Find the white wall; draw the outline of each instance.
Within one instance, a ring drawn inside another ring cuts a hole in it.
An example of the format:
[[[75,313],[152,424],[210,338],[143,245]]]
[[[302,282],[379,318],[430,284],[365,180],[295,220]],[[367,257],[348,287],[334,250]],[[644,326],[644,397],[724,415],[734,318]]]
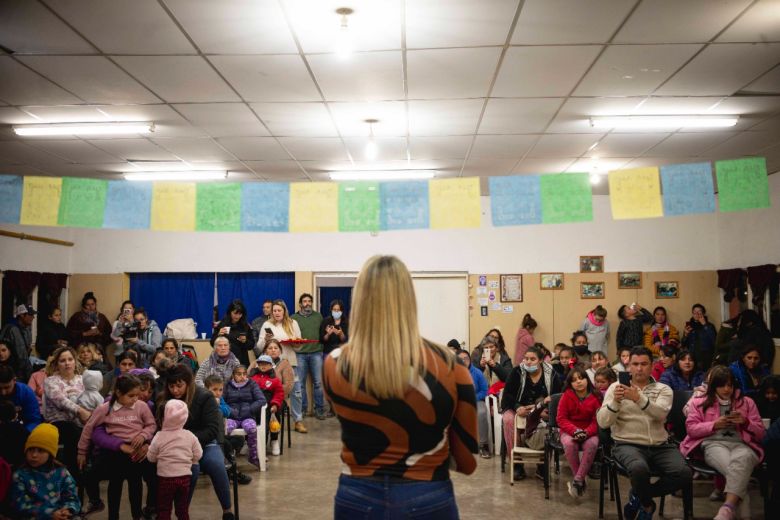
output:
[[[71,255],[76,247],[68,247],[27,240],[0,236],[0,270],[13,270],[64,273],[71,273]],[[0,229],[15,232],[67,241],[74,241],[74,236],[79,230],[67,228],[24,226],[5,224],[0,224]]]

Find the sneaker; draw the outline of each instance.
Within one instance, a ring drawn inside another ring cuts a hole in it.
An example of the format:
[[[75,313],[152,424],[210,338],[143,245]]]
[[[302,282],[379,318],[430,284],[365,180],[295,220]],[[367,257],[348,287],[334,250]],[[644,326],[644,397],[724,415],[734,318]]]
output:
[[[276,456],[280,455],[280,442],[277,438],[277,440],[272,440],[271,443],[271,455]]]
[[[583,497],[585,494],[586,487],[586,483],[585,481],[581,481],[575,480],[574,483],[577,493],[579,497]]]
[[[249,476],[241,472],[238,472],[236,477],[236,481],[241,485],[247,485],[252,482],[252,477]]]
[[[522,464],[518,465],[515,465],[514,470],[513,469],[514,476],[513,477],[515,481],[519,481],[524,479],[526,478],[526,474],[524,466]]]
[[[105,510],[105,505],[103,501],[99,501],[95,502],[90,502],[87,508],[82,510],[81,513],[82,516],[86,517],[92,514],[101,512]]]
[[[481,459],[482,458],[486,459],[490,459],[491,458],[491,454],[489,449],[487,445],[481,445],[479,451]]]
[[[591,467],[590,471],[588,473],[588,478],[595,480],[600,480],[601,476],[601,464],[597,461],[595,461]]]
[[[715,488],[709,496],[709,500],[711,501],[720,502],[725,501],[725,494],[721,491]]]
[[[319,411],[315,413],[315,416],[317,420],[325,420],[325,416],[323,412],[321,411]]]
[[[637,520],[652,520],[653,514],[655,513],[656,507],[655,503],[651,502],[652,507],[649,511],[642,507],[641,506],[636,517]]]
[[[222,516],[222,520],[235,520],[235,517],[233,513],[231,512],[224,512]]]
[[[627,520],[635,520],[640,508],[641,510],[641,505],[638,497],[634,493],[632,489],[629,493],[628,500],[623,509],[624,519]]]
[[[713,520],[734,520],[736,517],[734,509],[728,505],[724,504],[719,509],[717,514]]]
[[[302,421],[295,422],[294,429],[294,430],[299,433],[305,434],[309,432],[308,431]]]
[[[570,496],[576,500],[580,497],[575,481],[570,481],[568,482],[567,483],[567,489]]]

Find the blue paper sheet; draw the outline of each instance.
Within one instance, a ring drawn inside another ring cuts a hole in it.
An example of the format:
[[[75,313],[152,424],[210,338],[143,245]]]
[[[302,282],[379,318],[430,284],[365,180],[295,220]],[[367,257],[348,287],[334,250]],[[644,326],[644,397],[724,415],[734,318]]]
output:
[[[489,177],[489,189],[490,193],[492,222],[494,226],[501,226],[539,224],[542,222],[542,208],[539,175],[525,175],[523,176]]]
[[[715,198],[711,164],[709,162],[699,163],[669,165],[660,167],[663,192],[664,216],[676,216],[689,214],[710,213],[715,212]]]
[[[149,182],[121,181],[109,181],[105,209],[103,227],[117,229],[148,229],[150,225],[150,216],[153,184]]]
[[[19,224],[22,201],[23,191],[23,179],[21,176],[7,175],[0,175],[0,222]]]
[[[428,181],[394,181],[380,183],[380,229],[385,230],[418,229],[429,229],[429,212]]]
[[[283,183],[243,183],[242,188],[241,215],[241,231],[287,232],[289,227],[289,211],[290,189],[289,184]]]

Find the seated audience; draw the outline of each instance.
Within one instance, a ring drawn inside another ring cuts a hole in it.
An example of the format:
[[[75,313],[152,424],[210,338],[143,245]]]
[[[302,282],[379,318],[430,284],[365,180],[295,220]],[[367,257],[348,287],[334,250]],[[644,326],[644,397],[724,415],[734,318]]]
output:
[[[617,312],[620,322],[616,335],[616,345],[619,352],[621,348],[626,348],[630,349],[636,346],[644,344],[644,325],[652,322],[653,317],[648,311],[638,304],[633,303],[630,305],[621,305]]]
[[[98,350],[97,346],[93,343],[82,343],[77,349],[79,361],[86,370],[94,370],[99,371],[103,374],[106,374],[111,371],[111,366],[104,362]]]
[[[92,412],[104,403],[104,398],[100,391],[103,386],[103,376],[98,370],[85,370],[82,374],[82,379],[84,387],[84,392],[76,398],[76,403],[80,406],[88,411]]]
[[[0,359],[4,363],[11,363],[14,367],[19,378],[24,382],[28,379],[32,370],[32,361],[36,361],[31,357],[33,344],[32,337],[32,323],[37,312],[29,305],[21,304],[14,309],[14,318],[0,330],[0,343],[9,351],[6,353],[0,352]]]
[[[112,331],[111,325],[106,316],[99,312],[97,308],[97,301],[93,292],[87,292],[83,297],[81,303],[81,310],[73,314],[67,323],[67,327],[70,337],[70,343],[73,345],[78,345],[82,343],[94,343],[99,345],[104,348],[109,345],[112,341],[111,335]]]
[[[758,392],[755,399],[761,417],[765,419],[769,419],[773,424],[780,415],[780,376],[772,375],[767,377],[762,381]],[[3,386],[0,383],[0,388]]]
[[[591,354],[590,361],[590,367],[586,371],[591,382],[595,384],[595,376],[597,371],[601,368],[605,367],[609,367],[609,362],[606,353],[598,351]]]
[[[294,371],[288,360],[284,358],[283,347],[276,339],[271,339],[266,344],[262,353],[271,357],[274,365],[274,372],[281,383],[284,391],[284,399],[290,399],[291,394],[295,388],[294,384],[296,376]],[[253,371],[250,371],[250,376],[253,376]]]
[[[43,399],[44,381],[47,376],[46,371],[46,366],[44,365],[41,369],[37,370],[31,374],[30,378],[27,384],[33,391],[38,401],[39,407],[43,407]]]
[[[762,363],[761,350],[758,346],[751,344],[746,344],[742,349],[740,358],[729,365],[740,390],[747,396],[753,397],[757,394],[761,380],[769,374],[768,368]]]
[[[692,306],[692,318],[684,325],[684,332],[682,340],[682,346],[692,353],[697,362],[696,366],[697,370],[705,372],[710,368],[715,352],[715,347],[717,332],[715,328],[708,320],[706,313],[706,309],[701,303],[697,303]]]
[[[195,374],[199,366],[195,359],[194,359],[183,352],[178,342],[175,338],[165,338],[162,342],[161,348],[173,363],[183,363],[189,366],[189,367]]]
[[[765,450],[765,460],[767,467],[767,475],[770,480],[769,510],[777,511],[780,506],[780,421],[777,420],[772,423],[763,440],[763,446]]]
[[[606,366],[598,369],[594,376],[594,386],[600,393],[603,399],[609,386],[616,382],[617,382],[617,373],[610,367]]]
[[[53,351],[60,346],[67,346],[69,338],[68,332],[65,326],[62,322],[62,310],[58,307],[54,307],[46,319],[39,319],[36,340],[36,348],[37,356],[43,360],[47,360]]]
[[[562,381],[567,377],[570,369],[577,361],[575,357],[573,348],[569,346],[565,346],[560,349],[558,356],[558,363],[553,363],[552,366],[558,375],[559,379]]]
[[[0,457],[14,468],[18,467],[24,461],[24,446],[30,432],[19,420],[16,407],[13,402],[4,398],[0,398],[0,440]],[[2,517],[2,509],[0,509],[0,517]]]
[[[703,384],[705,375],[702,371],[696,369],[695,359],[689,351],[685,350],[681,350],[676,355],[675,363],[669,368],[664,371],[660,378],[660,382],[667,385],[673,390],[693,390],[699,387]]]
[[[246,439],[248,447],[248,460],[250,464],[259,467],[260,463],[258,456],[257,433],[257,423],[261,409],[266,405],[266,398],[255,381],[248,378],[246,368],[240,365],[234,368],[231,379],[225,384],[223,397],[229,409],[229,414],[227,420],[226,432],[228,435],[237,428],[243,429],[246,433]]]
[[[599,305],[588,313],[580,328],[580,329],[586,336],[586,344],[591,352],[600,351],[606,354],[610,337],[610,327],[607,319],[607,309]]]
[[[283,388],[281,382],[277,377],[270,356],[266,355],[261,355],[257,361],[257,368],[253,373],[252,378],[264,394],[266,402],[270,403],[266,413],[269,419],[269,425],[271,415],[276,413],[281,410],[283,394]],[[271,444],[271,455],[275,456],[280,454],[279,432],[270,432]]]
[[[104,376],[103,394],[108,395],[112,392],[115,379],[121,375],[127,374],[132,370],[139,368],[137,361],[137,353],[133,350],[126,350],[118,355],[116,358],[116,368]]]
[[[634,347],[619,346],[617,350],[618,357],[617,361],[613,365],[613,369],[617,372],[627,372],[629,364],[630,354]]]
[[[488,387],[487,382],[482,372],[471,364],[471,360],[468,352],[464,350],[460,350],[457,354],[458,359],[469,369],[476,395],[476,400],[480,453],[481,458],[490,458],[491,454],[488,443],[489,428],[488,419],[488,413],[485,401],[487,395]]]
[[[230,379],[235,368],[241,365],[241,363],[231,350],[230,343],[227,337],[221,336],[214,339],[214,348],[212,353],[200,366],[195,379],[195,383],[199,386],[204,386],[204,381],[207,376],[215,374],[220,376],[224,382]]]
[[[591,358],[592,354],[589,343],[589,339],[585,332],[579,330],[574,332],[571,341],[571,347],[573,351],[573,356],[576,360],[576,362],[582,365],[586,369],[590,368],[591,364]],[[604,351],[596,350],[596,352],[606,353],[606,347]]]
[[[10,400],[18,412],[16,419],[26,427],[28,431],[32,431],[36,426],[42,422],[38,401],[33,391],[25,384],[17,381],[15,373],[9,366],[0,366],[0,399]]]
[[[672,343],[662,346],[660,350],[659,358],[653,365],[652,376],[655,381],[660,381],[663,373],[668,369],[674,366],[676,362],[678,349],[678,345],[672,342]]]
[[[529,314],[525,314],[522,319],[521,325],[516,335],[515,341],[514,366],[523,363],[525,352],[535,344],[533,334],[537,326],[536,320]]]
[[[653,356],[658,356],[660,353],[660,348],[673,340],[679,342],[680,338],[677,328],[668,322],[667,313],[666,308],[659,306],[654,309],[653,316],[653,321],[649,329],[645,332],[644,339],[644,346],[650,350]]]
[[[149,320],[148,315],[143,306],[134,310],[134,321],[136,328],[135,334],[131,334],[124,338],[124,346],[125,350],[132,349],[138,353],[138,365],[146,368],[149,364],[149,360],[156,350],[161,347],[162,339],[162,334],[158,325],[154,320]]]
[[[737,337],[741,345],[755,345],[759,350],[761,363],[769,367],[773,366],[775,351],[774,341],[771,333],[766,326],[762,318],[755,310],[748,309],[741,312],[739,316],[737,331]],[[733,362],[736,358],[736,355],[729,360]]]
[[[493,384],[497,381],[505,382],[512,368],[512,364],[511,359],[505,351],[501,351],[500,347],[494,338],[489,335],[483,338],[480,344],[471,355],[472,364],[482,371],[489,385]],[[481,356],[475,360],[475,355],[477,350],[481,350]]]

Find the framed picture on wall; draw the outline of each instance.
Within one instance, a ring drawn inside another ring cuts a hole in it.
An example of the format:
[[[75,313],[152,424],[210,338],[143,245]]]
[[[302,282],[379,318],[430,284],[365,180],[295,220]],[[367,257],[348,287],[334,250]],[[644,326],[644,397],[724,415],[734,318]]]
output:
[[[580,282],[580,295],[581,299],[601,299],[605,298],[605,282]]]
[[[560,290],[564,289],[564,273],[540,273],[540,290]]]
[[[618,289],[642,289],[642,276],[641,272],[618,272]]]
[[[679,298],[679,282],[675,281],[659,281],[655,283],[655,298],[660,299]]]
[[[604,256],[580,256],[580,273],[600,273],[604,272]]]
[[[503,275],[500,275],[500,298],[501,302],[523,302],[522,279],[522,275],[518,274],[509,274]]]

